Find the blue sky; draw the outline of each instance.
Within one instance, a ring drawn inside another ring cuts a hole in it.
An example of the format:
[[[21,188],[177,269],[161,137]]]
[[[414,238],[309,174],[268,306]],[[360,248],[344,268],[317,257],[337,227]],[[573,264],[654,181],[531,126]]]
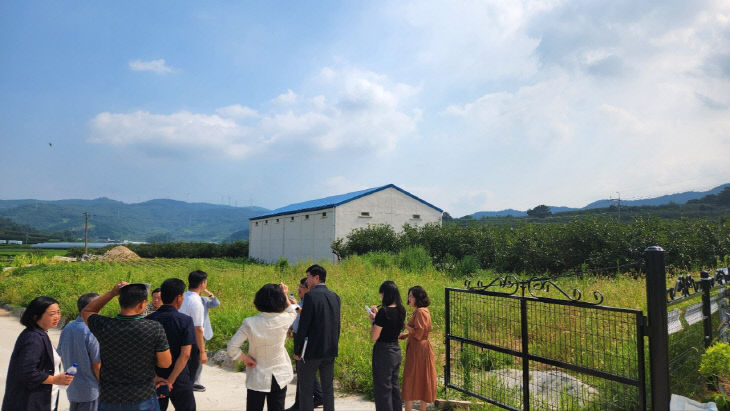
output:
[[[393,183],[458,216],[482,210],[525,209],[541,204],[581,207],[594,200],[618,195],[630,199],[712,187],[730,181],[730,3],[723,1],[668,1],[660,2],[557,0],[553,1],[247,2],[126,1],[112,2],[0,2],[0,143],[4,173],[0,181],[0,199],[58,199],[108,197],[130,203],[160,198],[277,208],[286,204]]]

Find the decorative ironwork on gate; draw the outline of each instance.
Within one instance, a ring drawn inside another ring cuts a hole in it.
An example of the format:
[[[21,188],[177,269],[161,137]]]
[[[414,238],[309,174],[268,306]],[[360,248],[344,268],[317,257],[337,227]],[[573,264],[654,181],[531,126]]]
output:
[[[504,276],[487,283],[466,281],[464,289],[446,289],[446,386],[506,409],[517,410],[542,409],[566,409],[625,410],[646,408],[644,349],[644,318],[641,311],[602,306],[603,296],[598,290],[591,293],[590,301],[582,301],[583,293],[577,289],[566,291],[556,284],[553,278],[539,277],[521,280],[514,276]]]
[[[532,277],[526,280],[519,280],[514,274],[496,278],[486,285],[479,279],[474,287],[471,284],[471,280],[465,280],[465,288],[471,290],[478,290],[485,291],[491,288],[497,288],[508,289],[505,291],[500,291],[501,294],[510,295],[514,295],[521,291],[522,298],[528,294],[533,297],[538,298],[545,297],[545,295],[539,295],[535,293],[542,293],[547,294],[553,288],[566,299],[570,301],[580,301],[583,295],[579,289],[575,288],[572,291],[572,296],[555,283],[556,278],[548,277]],[[591,304],[600,305],[604,299],[603,294],[598,291],[593,291],[593,297],[595,301],[587,303]]]

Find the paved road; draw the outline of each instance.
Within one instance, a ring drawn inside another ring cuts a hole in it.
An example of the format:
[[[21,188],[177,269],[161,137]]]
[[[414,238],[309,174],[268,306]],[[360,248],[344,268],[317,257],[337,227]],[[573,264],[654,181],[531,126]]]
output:
[[[244,410],[246,397],[245,382],[245,373],[235,373],[218,367],[205,365],[201,381],[208,389],[204,392],[195,393],[198,411],[223,411]],[[17,318],[7,311],[0,308],[0,369],[0,397],[4,395],[8,363],[17,337],[23,329]],[[336,407],[338,411],[366,411],[375,410],[374,403],[355,396],[338,395],[336,399]],[[286,406],[290,406],[294,401],[296,387],[293,383],[288,385]],[[56,347],[61,330],[49,330],[49,336]],[[68,411],[69,405],[66,396],[61,393],[60,411]],[[169,409],[174,409],[171,405]]]

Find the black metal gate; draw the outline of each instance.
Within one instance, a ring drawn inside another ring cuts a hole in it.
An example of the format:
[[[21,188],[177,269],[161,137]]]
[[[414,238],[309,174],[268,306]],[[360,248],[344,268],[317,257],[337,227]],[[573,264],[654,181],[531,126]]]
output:
[[[502,408],[514,410],[546,409],[615,410],[645,410],[646,404],[644,347],[644,318],[640,310],[601,306],[603,298],[599,292],[593,292],[594,302],[581,301],[581,292],[574,289],[571,297],[549,279],[539,278],[521,281],[514,277],[503,277],[484,285],[479,283],[473,288],[468,282],[465,289],[446,288],[446,355],[445,382],[447,387],[460,391]],[[558,293],[562,298],[546,297],[550,291]]]

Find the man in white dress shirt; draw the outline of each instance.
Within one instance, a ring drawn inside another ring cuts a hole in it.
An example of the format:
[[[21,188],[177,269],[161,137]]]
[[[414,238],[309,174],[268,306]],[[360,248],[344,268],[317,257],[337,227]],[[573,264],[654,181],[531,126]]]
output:
[[[200,295],[207,287],[208,274],[200,270],[192,271],[188,276],[188,290],[185,294],[183,303],[178,312],[189,315],[193,320],[196,344],[192,346],[191,355],[188,364],[191,376],[194,378],[203,364],[207,363],[208,359],[205,349],[204,324],[205,314],[205,310],[202,299]],[[205,391],[203,386],[202,389],[193,389],[196,391]]]
[[[209,309],[218,307],[221,304],[218,298],[206,288],[203,293],[209,295],[206,297],[201,294],[201,298],[204,306],[204,338],[206,342],[212,339],[213,335],[213,331],[209,316]],[[199,383],[203,367],[198,367],[197,374],[193,376],[194,378],[194,382],[193,389],[196,391],[205,391],[205,387]]]

